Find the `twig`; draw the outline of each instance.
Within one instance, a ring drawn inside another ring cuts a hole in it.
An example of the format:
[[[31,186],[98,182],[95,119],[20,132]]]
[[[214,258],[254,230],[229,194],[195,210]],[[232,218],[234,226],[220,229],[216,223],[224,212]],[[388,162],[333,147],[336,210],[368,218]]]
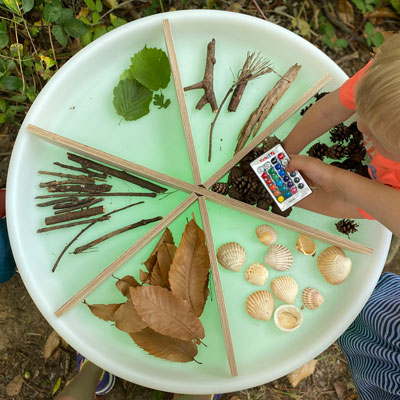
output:
[[[47,186],[48,193],[49,192],[74,192],[83,193],[81,192],[90,193],[94,192],[96,193],[109,192],[112,188],[112,186],[107,184],[95,185],[97,184],[80,184],[78,185],[61,185]]]
[[[65,197],[65,196],[62,198],[53,200],[41,203],[36,204],[36,206],[41,207],[45,207],[61,203],[66,202],[70,202],[78,198],[74,196]]]
[[[95,185],[95,181],[92,179],[88,177],[84,178],[70,179],[61,180],[61,181],[52,180],[54,181],[44,182],[40,183],[39,186],[41,188],[50,187],[48,186],[64,185],[68,185],[75,184],[79,185],[91,184]]]
[[[67,153],[68,159],[75,162],[79,163],[82,167],[93,170],[102,172],[107,175],[110,175],[129,182],[157,193],[164,193],[167,189],[155,184],[133,175],[127,173],[127,172],[119,170],[113,168],[96,162],[75,154]]]
[[[205,104],[209,103],[213,113],[217,112],[218,108],[213,87],[213,82],[214,66],[216,62],[215,55],[215,39],[211,39],[213,40],[207,44],[207,55],[204,76],[203,80],[193,85],[188,86],[184,88],[184,91],[187,91],[195,89],[204,89],[204,94],[201,98],[196,106],[196,109],[201,110]]]
[[[84,208],[88,208],[104,200],[104,198],[100,198],[98,199],[93,199],[85,204],[82,204],[66,208],[55,211],[55,215],[59,215],[70,211]]]
[[[63,168],[69,169],[75,171],[83,172],[87,174],[90,177],[97,177],[106,179],[107,177],[107,175],[103,173],[104,174],[97,173],[89,170],[85,168],[78,167],[67,165],[59,162],[55,162],[52,164],[59,166]]]
[[[154,198],[158,195],[156,193],[152,193],[130,192],[112,192],[102,193],[83,192],[79,193],[68,193],[77,197],[85,197],[90,195],[91,197],[96,196],[127,196],[146,197],[150,197]],[[65,197],[65,194],[51,194],[47,195],[40,195],[35,197],[35,199],[43,199],[50,198]]]
[[[65,224],[56,225],[48,227],[38,229],[36,233],[42,233],[54,230],[72,227],[80,225],[89,224],[93,222],[98,222],[110,219],[110,217],[108,216],[100,216],[102,217],[86,220],[78,221]]]
[[[23,70],[21,57],[19,45],[18,32],[18,28],[16,24],[14,25],[16,44],[17,42],[17,49],[19,64],[22,81],[23,84],[22,89],[22,93],[24,93],[26,84]],[[19,8],[17,2],[15,2],[15,3],[19,10]]]
[[[87,178],[89,180],[101,180],[105,178],[102,178],[90,177],[86,175],[81,175],[67,174],[55,172],[47,171],[38,171],[39,175],[40,174],[55,176],[64,178],[75,179],[83,179]]]
[[[52,38],[51,31],[51,27],[52,26],[48,25],[48,33],[50,41],[50,43],[54,59],[56,67],[57,71],[58,69],[58,65],[55,51]]]
[[[143,202],[143,201],[135,203],[134,203],[116,210],[110,212],[106,214],[102,217],[92,221],[91,222],[88,226],[81,230],[64,248],[58,257],[52,269],[52,272],[54,272],[58,265],[62,257],[71,245],[86,231],[91,227],[104,218],[110,218],[111,215],[117,212],[122,211],[133,206],[144,203]]]
[[[58,203],[53,206],[53,209],[63,209],[85,204],[95,199],[94,197],[89,197],[81,199],[75,198],[73,201],[63,202]]]
[[[149,219],[143,219],[140,221],[126,226],[116,230],[104,235],[99,238],[79,247],[76,248],[73,252],[74,254],[78,254],[88,249],[93,247],[102,242],[117,235],[144,225],[161,220],[163,218],[160,216],[157,217]]]
[[[45,218],[45,224],[47,225],[51,225],[64,222],[93,216],[101,214],[105,212],[105,208],[103,206],[99,206],[91,209],[82,210],[78,211],[70,212]]]

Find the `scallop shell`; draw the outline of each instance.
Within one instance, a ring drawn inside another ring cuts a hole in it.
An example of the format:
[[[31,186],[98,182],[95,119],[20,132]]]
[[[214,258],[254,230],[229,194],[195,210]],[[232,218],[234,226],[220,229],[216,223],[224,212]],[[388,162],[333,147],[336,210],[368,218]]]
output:
[[[328,254],[321,258],[319,255],[317,262],[318,267],[321,273],[328,282],[335,285],[342,283],[348,276],[351,270],[351,266],[352,262],[348,257],[337,254]]]
[[[322,252],[321,252],[317,258],[317,263],[319,263],[321,259],[322,259],[326,256],[332,254],[338,254],[342,256],[345,256],[345,254],[341,248],[337,246],[331,246],[327,248]]]
[[[300,252],[306,255],[310,255],[312,256],[315,254],[316,250],[316,243],[309,237],[305,235],[299,235],[296,244],[296,249]]]
[[[324,298],[320,292],[316,289],[311,287],[308,287],[302,291],[302,300],[306,308],[313,310],[316,309],[322,305],[324,301]]]
[[[253,293],[247,297],[246,302],[246,309],[248,314],[252,317],[256,319],[267,321],[272,317],[274,306],[274,300],[272,294],[265,290],[261,290]]]
[[[292,277],[288,276],[278,276],[271,281],[270,287],[273,294],[280,300],[288,304],[293,304],[297,295],[298,291],[298,286],[296,281]]]
[[[269,246],[277,241],[278,237],[278,235],[274,228],[268,225],[261,225],[256,228],[256,234],[260,242],[267,246]]]
[[[266,281],[268,278],[268,271],[266,267],[262,264],[260,263],[252,263],[246,270],[244,274],[245,279],[250,283],[256,285],[260,286],[264,285]]]
[[[293,260],[292,254],[288,248],[279,244],[275,244],[270,246],[265,257],[264,258],[265,262],[269,265],[274,269],[280,271],[285,271],[289,270],[292,264]]]
[[[245,250],[242,246],[235,242],[229,242],[220,246],[217,252],[217,258],[220,264],[225,268],[236,272],[240,271],[246,260],[246,254]]]
[[[300,312],[298,308],[292,305],[282,305],[275,310],[274,317],[274,321],[277,327],[283,331],[288,332],[295,330],[301,326],[303,320],[303,316],[301,312]]]

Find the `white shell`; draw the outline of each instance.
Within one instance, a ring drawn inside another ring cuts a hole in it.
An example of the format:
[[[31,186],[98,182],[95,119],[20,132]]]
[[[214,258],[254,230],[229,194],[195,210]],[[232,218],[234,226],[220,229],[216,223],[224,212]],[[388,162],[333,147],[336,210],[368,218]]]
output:
[[[345,254],[341,248],[337,246],[331,246],[327,248],[322,252],[320,253],[317,259],[317,263],[326,256],[332,254],[338,254],[344,256],[345,256]]]
[[[256,234],[260,242],[267,246],[269,246],[277,241],[278,237],[278,235],[274,228],[268,225],[261,225],[256,228]]]
[[[301,312],[300,312],[298,308],[292,305],[282,305],[275,310],[274,317],[274,321],[277,327],[283,331],[288,332],[295,330],[300,327],[303,321],[303,316]]]
[[[299,235],[296,244],[296,249],[300,252],[306,255],[309,255],[314,256],[316,251],[316,243],[309,237],[305,235]]]
[[[316,309],[322,305],[324,301],[324,298],[320,292],[316,289],[311,287],[308,287],[303,290],[302,295],[302,300],[304,304],[305,307],[312,310]]]
[[[225,268],[236,272],[240,271],[246,260],[246,254],[245,250],[242,246],[235,242],[229,242],[221,246],[220,246],[217,252],[217,258],[220,264]]]
[[[292,264],[293,260],[292,254],[288,248],[279,244],[275,244],[270,246],[265,257],[264,258],[265,262],[269,265],[274,269],[280,271],[285,271],[289,270]]]
[[[264,285],[268,278],[268,271],[266,267],[262,264],[260,263],[254,263],[250,265],[249,265],[244,274],[245,279],[251,284],[260,286]]]
[[[326,280],[328,282],[335,285],[342,283],[348,276],[351,270],[352,261],[348,257],[337,254],[329,254],[322,257],[323,258],[318,257],[317,264],[320,271]]]
[[[265,290],[261,290],[253,293],[247,297],[246,302],[246,309],[248,314],[252,317],[256,319],[267,321],[272,317],[274,306],[274,300],[272,294]]]
[[[293,304],[297,295],[298,291],[298,286],[296,281],[292,277],[288,276],[278,276],[271,281],[270,287],[273,294],[280,300],[288,304]]]

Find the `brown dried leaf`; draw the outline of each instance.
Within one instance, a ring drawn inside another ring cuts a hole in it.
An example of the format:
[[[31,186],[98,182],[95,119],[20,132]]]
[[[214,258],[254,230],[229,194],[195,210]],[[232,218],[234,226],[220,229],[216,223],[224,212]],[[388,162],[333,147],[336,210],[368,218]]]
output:
[[[375,10],[369,14],[368,18],[371,20],[371,19],[382,18],[387,18],[396,19],[400,18],[400,17],[394,10],[387,7],[382,7],[380,8]]]
[[[152,270],[150,277],[150,284],[153,285],[162,287],[167,288],[169,288],[169,285],[168,281],[164,281],[158,262],[156,262]]]
[[[130,288],[132,301],[138,313],[145,323],[151,328],[162,335],[166,335],[183,340],[193,340],[199,338],[204,338],[205,334],[203,326],[198,318],[193,312],[190,305],[184,300],[170,292],[168,289],[157,286],[142,286],[135,288]]]
[[[151,273],[154,266],[157,260],[157,253],[160,246],[164,243],[168,243],[174,245],[174,242],[172,234],[168,228],[166,228],[164,232],[160,238],[152,252],[146,261],[143,263],[146,267],[149,273]]]
[[[85,302],[85,303],[89,308],[92,313],[99,318],[100,318],[106,321],[114,321],[114,314],[123,303],[113,304],[93,304],[91,305]]]
[[[139,273],[139,278],[142,283],[147,283],[147,281],[149,280],[149,276],[150,274],[149,273],[142,270],[140,270]]]
[[[6,394],[9,396],[18,396],[21,390],[24,380],[22,376],[21,375],[17,375],[10,381],[6,387]]]
[[[169,281],[169,273],[177,248],[175,245],[168,243],[163,243],[159,248],[157,255],[157,260],[161,274],[163,279],[167,284],[166,288],[170,288]]]
[[[343,400],[344,399],[347,392],[347,386],[346,382],[342,381],[335,381],[333,384],[336,393],[339,400]]]
[[[169,279],[172,292],[188,302],[191,306],[196,316],[200,316],[204,308],[206,300],[205,293],[210,265],[208,251],[205,242],[205,235],[203,231],[193,219],[186,226],[186,227],[172,263],[169,275]]]
[[[288,379],[294,389],[298,384],[299,382],[311,375],[312,375],[315,369],[318,360],[311,360],[306,364],[287,375]]]
[[[176,362],[186,362],[193,361],[197,353],[197,347],[192,341],[185,341],[159,334],[150,328],[146,328],[138,332],[129,334],[137,345],[150,354],[163,359]]]
[[[123,295],[129,299],[130,299],[130,296],[129,287],[136,287],[141,285],[139,283],[133,276],[127,275],[126,276],[118,280],[115,284],[117,288]]]
[[[132,301],[128,300],[127,302],[123,304],[115,311],[114,316],[114,320],[116,323],[116,327],[121,330],[129,333],[136,332],[143,329],[147,326],[145,322],[141,319],[133,305]]]
[[[57,332],[53,330],[48,337],[44,346],[43,351],[44,357],[46,360],[50,358],[53,353],[57,348],[59,346],[61,339]]]
[[[339,0],[338,7],[338,15],[341,20],[347,25],[354,27],[354,12],[352,3],[348,0]]]

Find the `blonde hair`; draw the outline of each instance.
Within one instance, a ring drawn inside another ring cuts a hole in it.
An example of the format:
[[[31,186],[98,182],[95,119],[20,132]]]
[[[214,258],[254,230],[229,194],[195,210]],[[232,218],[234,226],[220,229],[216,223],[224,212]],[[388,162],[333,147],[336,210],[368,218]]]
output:
[[[358,115],[363,119],[374,132],[374,134],[383,136],[393,145],[400,148],[400,34],[396,34],[383,43],[374,59],[366,72],[357,84],[355,90],[355,102]]]

